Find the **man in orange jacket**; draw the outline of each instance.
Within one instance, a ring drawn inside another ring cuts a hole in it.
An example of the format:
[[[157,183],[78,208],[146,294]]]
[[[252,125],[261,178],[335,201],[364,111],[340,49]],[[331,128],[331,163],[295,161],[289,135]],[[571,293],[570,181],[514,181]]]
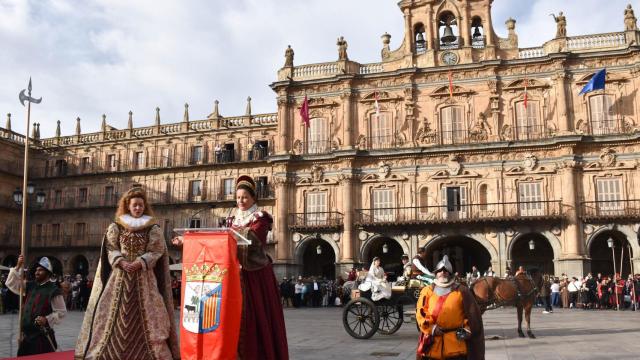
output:
[[[417,359],[451,359],[460,360],[464,359],[483,360],[485,357],[483,325],[480,310],[471,291],[466,287],[455,282],[452,276],[453,269],[446,254],[434,270],[436,278],[433,284],[422,289],[418,301],[416,311],[416,319],[421,332],[417,352]]]

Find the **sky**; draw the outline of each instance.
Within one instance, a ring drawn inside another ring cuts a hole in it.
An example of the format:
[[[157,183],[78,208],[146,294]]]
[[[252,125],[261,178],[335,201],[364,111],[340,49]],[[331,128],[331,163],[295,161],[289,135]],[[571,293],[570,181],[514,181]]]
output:
[[[42,103],[33,106],[32,121],[39,122],[42,137],[54,136],[57,119],[61,121],[62,135],[74,135],[77,116],[81,118],[82,133],[99,131],[102,114],[106,114],[108,125],[124,129],[131,109],[135,128],[154,124],[156,106],[160,108],[162,123],[181,122],[185,103],[189,103],[190,120],[204,119],[212,112],[214,100],[219,100],[221,116],[244,115],[248,96],[252,97],[252,114],[276,112],[275,94],[268,85],[277,79],[277,70],[284,64],[284,51],[289,44],[294,48],[296,65],[334,61],[337,57],[336,38],[343,35],[348,42],[349,59],[362,63],[380,62],[381,35],[386,32],[392,35],[390,48],[397,49],[403,38],[403,18],[395,0],[0,0],[0,126],[4,127],[7,113],[12,113],[12,130],[24,133],[25,110],[18,101],[18,93],[27,86],[30,76],[33,80],[33,97],[43,97]],[[510,17],[517,20],[516,28],[520,47],[538,46],[555,36],[555,23],[549,14],[564,11],[569,36],[608,32],[623,31],[623,11],[629,2],[640,12],[640,0],[494,0],[492,18],[497,36],[506,37],[505,20]]]

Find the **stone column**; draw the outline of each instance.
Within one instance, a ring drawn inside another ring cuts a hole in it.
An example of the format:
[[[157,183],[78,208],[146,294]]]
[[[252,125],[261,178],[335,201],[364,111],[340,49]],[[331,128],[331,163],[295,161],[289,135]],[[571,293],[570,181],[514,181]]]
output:
[[[554,80],[556,80],[557,103],[559,128],[560,135],[568,134],[572,131],[571,118],[567,112],[566,82],[567,77],[563,70],[555,75]]]
[[[433,10],[430,4],[428,4],[427,15],[427,24],[425,24],[426,28],[425,40],[427,41],[427,49],[436,49],[436,40],[438,36],[437,34],[434,34],[434,29]]]
[[[353,149],[354,141],[353,142],[354,134],[354,125],[358,121],[354,121],[353,112],[353,107],[352,94],[350,88],[348,91],[343,93],[341,97],[343,105],[343,114],[342,114],[344,134],[343,143],[343,149]]]
[[[292,240],[289,233],[288,228],[289,189],[289,182],[286,176],[276,177],[274,182],[276,190],[276,207],[274,235],[277,241],[276,250],[276,263],[285,264],[290,263],[291,259],[290,246]]]
[[[354,228],[354,205],[353,200],[354,186],[354,178],[352,174],[345,174],[341,176],[341,183],[343,211],[343,232],[341,240],[342,246],[342,251],[341,262],[344,264],[353,263],[355,259],[354,254],[355,251],[354,242],[355,233]]]
[[[470,27],[471,25],[468,12],[468,7],[466,4],[462,4],[461,19],[459,19],[459,24],[458,29],[463,40],[464,46],[471,46],[470,33]]]
[[[278,107],[277,122],[278,120],[277,127],[279,136],[277,137],[276,148],[274,153],[279,154],[286,154],[289,150],[290,143],[289,138],[289,127],[288,125],[290,121],[289,116],[289,109],[286,94],[280,96],[277,101]]]
[[[410,9],[406,8],[404,11],[405,29],[405,40],[404,38],[405,46],[405,53],[410,54],[412,54],[414,46],[413,47],[414,39],[413,34],[413,30],[411,26],[411,16]]]
[[[565,215],[565,220],[566,226],[564,230],[564,246],[563,250],[564,264],[563,268],[567,274],[582,275],[584,270],[584,244],[580,222],[578,217],[579,205],[577,194],[578,175],[574,162],[568,164],[564,164],[565,167],[561,170],[562,194],[562,206],[561,213]]]
[[[486,45],[489,46],[493,46],[494,44],[492,23],[491,14],[491,9],[489,5],[485,14],[485,21],[483,24],[483,28],[486,39]]]

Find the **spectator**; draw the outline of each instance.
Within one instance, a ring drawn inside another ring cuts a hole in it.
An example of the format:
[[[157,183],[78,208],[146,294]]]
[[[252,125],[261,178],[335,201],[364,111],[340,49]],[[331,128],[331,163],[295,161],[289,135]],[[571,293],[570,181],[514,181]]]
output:
[[[543,301],[545,308],[542,313],[544,314],[548,314],[553,312],[553,310],[551,304],[551,283],[548,275],[544,275],[543,279],[543,283],[540,290],[540,295]]]
[[[294,301],[294,307],[301,307],[303,304],[303,295],[304,285],[302,281],[302,277],[300,276],[299,276],[294,288],[294,296],[295,294]]]
[[[566,309],[567,308],[569,308],[569,295],[568,288],[569,282],[565,275],[561,280],[560,285],[560,292],[562,307]]]
[[[316,278],[313,278],[313,282],[311,285],[311,294],[312,306],[315,307],[319,307],[321,303],[321,298],[322,296],[321,291],[320,284],[318,283]]]
[[[578,293],[579,289],[577,285],[578,279],[574,276],[569,283],[567,287],[569,294],[569,308],[573,308],[576,307]]]
[[[487,270],[484,274],[485,277],[493,277],[495,276],[495,272],[493,271],[491,266],[489,266]]]
[[[280,284],[280,291],[282,306],[285,307],[290,307],[289,299],[288,294],[288,280],[285,276]]]
[[[559,280],[555,277],[550,287],[551,293],[551,303],[553,307],[557,307],[559,306],[560,292],[560,287]]]
[[[62,291],[62,295],[65,302],[65,305],[68,309],[71,305],[71,288],[70,275],[65,275],[63,280],[60,284],[60,287]]]

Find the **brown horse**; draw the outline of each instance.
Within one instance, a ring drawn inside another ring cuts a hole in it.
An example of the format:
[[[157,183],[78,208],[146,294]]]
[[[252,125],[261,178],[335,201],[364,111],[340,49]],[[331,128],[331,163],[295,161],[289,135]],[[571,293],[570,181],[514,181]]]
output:
[[[520,274],[514,277],[509,277],[505,279],[494,277],[481,277],[472,283],[470,287],[483,314],[489,307],[510,306],[515,305],[517,309],[518,323],[518,333],[520,337],[525,337],[521,327],[523,311],[527,325],[527,335],[531,338],[536,338],[531,330],[531,323],[530,318],[532,309],[538,292],[542,285],[542,275],[538,272],[534,272],[531,276],[524,274]]]

